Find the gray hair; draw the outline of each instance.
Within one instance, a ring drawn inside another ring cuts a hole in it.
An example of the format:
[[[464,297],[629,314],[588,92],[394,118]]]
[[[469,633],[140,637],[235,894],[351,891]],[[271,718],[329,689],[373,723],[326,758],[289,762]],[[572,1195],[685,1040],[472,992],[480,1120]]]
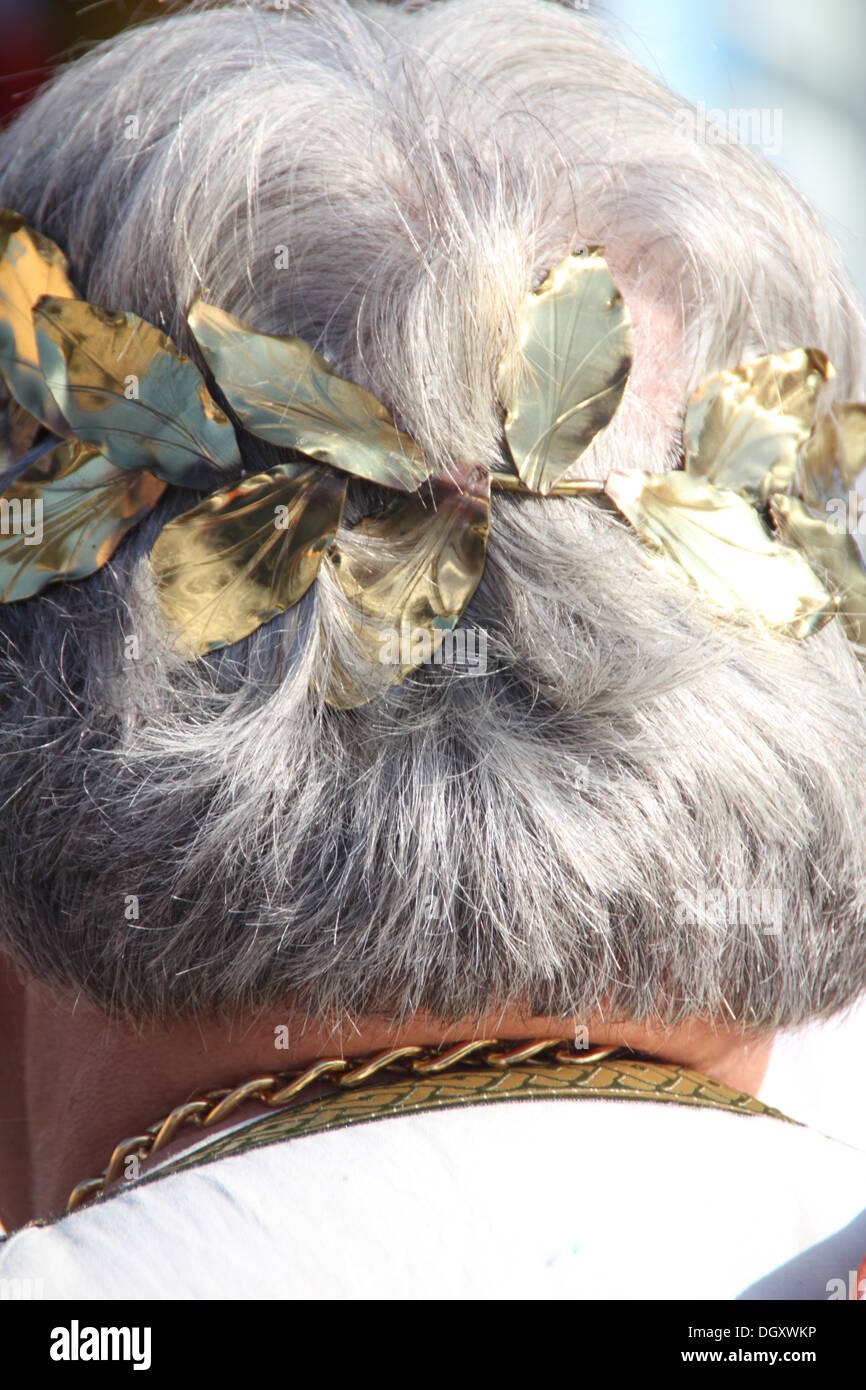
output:
[[[324,666],[344,642],[339,595],[329,564],[300,606],[236,646],[191,665],[172,659],[155,613],[146,557],[160,527],[192,499],[175,489],[96,577],[0,610],[0,942],[32,973],[134,1019],[292,1004],[322,1017],[426,1011],[450,1020],[507,1004],[541,1013],[680,1021],[697,1015],[764,1029],[838,1011],[866,988],[866,706],[860,665],[836,622],[802,645],[715,620],[695,594],[653,570],[632,534],[610,514],[579,500],[496,497],[486,573],[463,623],[487,634],[487,671],[432,664],[358,711],[328,709],[314,693]],[[541,0],[452,0],[420,7],[317,0],[301,5],[195,6],[125,33],[62,70],[0,140],[0,200],[63,246],[84,297],[145,316],[191,350],[184,314],[197,291],[265,331],[300,334],[383,400],[438,466],[468,456],[501,467],[503,432],[492,379],[524,295],[574,244],[602,243],[635,320],[636,363],[624,406],[587,459],[587,472],[674,466],[686,397],[704,375],[755,354],[801,344],[822,347],[836,365],[841,396],[861,390],[863,329],[834,250],[805,201],[756,154],[738,143],[700,145],[678,117],[685,105],[621,53],[594,16]],[[268,448],[244,435],[245,464],[270,467]],[[356,487],[350,518],[372,501]]]

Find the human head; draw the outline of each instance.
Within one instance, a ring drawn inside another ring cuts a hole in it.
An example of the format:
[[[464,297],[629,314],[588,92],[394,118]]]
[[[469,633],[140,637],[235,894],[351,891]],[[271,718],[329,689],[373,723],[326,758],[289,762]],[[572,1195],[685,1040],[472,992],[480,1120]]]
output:
[[[650,568],[634,537],[613,517],[577,499],[495,498],[487,571],[464,621],[487,636],[486,673],[432,665],[357,711],[328,710],[315,695],[316,676],[341,641],[338,591],[328,567],[298,607],[238,645],[195,664],[172,660],[155,611],[146,557],[161,526],[190,503],[174,489],[100,574],[0,611],[1,941],[34,974],[134,1018],[156,1019],[294,1002],[316,1015],[475,1016],[505,1004],[577,1018],[718,1019],[767,1029],[839,1010],[866,988],[865,690],[855,655],[835,622],[803,644],[719,624],[696,596]],[[300,334],[386,403],[431,458],[501,463],[503,429],[492,380],[524,296],[573,245],[601,243],[635,321],[635,366],[623,406],[587,459],[587,472],[675,466],[685,399],[703,376],[755,354],[801,344],[820,346],[835,364],[840,396],[862,389],[862,325],[831,246],[810,208],[758,155],[739,144],[698,145],[678,117],[684,104],[615,48],[593,16],[542,0],[455,0],[419,7],[316,0],[306,5],[194,5],[124,34],[64,69],[0,139],[0,200],[65,248],[75,285],[88,300],[141,314],[193,351],[184,316],[198,291],[263,331]],[[241,436],[246,466],[269,467],[267,446]],[[771,919],[742,909],[743,901],[775,904]],[[364,494],[352,489],[348,519],[358,516]]]

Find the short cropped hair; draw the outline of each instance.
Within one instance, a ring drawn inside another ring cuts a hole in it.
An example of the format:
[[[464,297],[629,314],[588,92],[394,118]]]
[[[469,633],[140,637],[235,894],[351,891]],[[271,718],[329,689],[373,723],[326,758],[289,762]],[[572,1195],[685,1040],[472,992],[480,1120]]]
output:
[[[329,562],[298,607],[227,650],[188,664],[172,658],[155,610],[147,556],[161,525],[197,500],[172,488],[101,573],[0,611],[0,942],[26,970],[126,1018],[147,1020],[293,1006],[319,1018],[429,1012],[449,1021],[506,1006],[547,1014],[677,1022],[697,1017],[766,1030],[839,1011],[866,989],[866,704],[859,662],[836,622],[801,644],[715,619],[698,595],[652,568],[632,532],[588,501],[496,495],[486,571],[462,624],[485,641],[486,664],[427,664],[387,694],[354,711],[324,706],[317,677],[342,646],[337,585]],[[571,247],[601,243],[635,321],[635,367],[622,409],[585,458],[586,473],[675,467],[686,399],[703,376],[753,355],[803,344],[823,348],[835,365],[840,396],[862,392],[863,326],[834,248],[805,200],[755,152],[738,143],[699,144],[681,117],[686,105],[628,58],[592,14],[543,0],[454,0],[418,6],[319,0],[290,4],[191,5],[124,33],[61,70],[0,139],[0,200],[65,248],[78,292],[91,301],[141,314],[194,352],[184,317],[197,292],[264,331],[301,335],[385,403],[437,467],[459,458],[502,467],[502,421],[494,387],[496,361],[514,342],[520,302]],[[243,433],[246,466],[271,467],[269,448]],[[347,525],[372,505],[369,490],[352,485]]]

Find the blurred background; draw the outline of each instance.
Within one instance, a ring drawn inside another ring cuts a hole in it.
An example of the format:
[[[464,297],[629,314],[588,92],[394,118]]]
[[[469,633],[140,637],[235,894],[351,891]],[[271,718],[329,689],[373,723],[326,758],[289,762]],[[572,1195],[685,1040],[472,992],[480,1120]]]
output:
[[[804,190],[829,223],[862,296],[866,299],[866,89],[862,60],[866,49],[866,3],[862,0],[822,0],[818,5],[802,0],[572,0],[574,7],[602,13],[620,39],[642,63],[698,107],[702,117],[757,145]],[[159,0],[0,0],[0,122],[29,98],[59,58],[69,56],[130,23],[160,13]]]
[[[866,299],[866,94],[866,2],[860,0],[716,0],[608,0],[596,6],[607,15],[619,37],[641,63],[706,113],[721,113],[730,127],[732,112],[774,164],[784,170],[819,209],[834,234],[862,298]]]

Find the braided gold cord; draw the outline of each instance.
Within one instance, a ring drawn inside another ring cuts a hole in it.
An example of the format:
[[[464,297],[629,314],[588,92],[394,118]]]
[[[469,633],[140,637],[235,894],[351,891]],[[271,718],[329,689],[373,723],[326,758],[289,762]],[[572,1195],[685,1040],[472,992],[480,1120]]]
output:
[[[424,1075],[437,1074],[462,1064],[478,1068],[500,1071],[557,1049],[551,1061],[582,1065],[597,1062],[621,1049],[614,1046],[597,1046],[579,1050],[560,1038],[548,1038],[508,1045],[493,1039],[482,1039],[449,1047],[413,1046],[386,1049],[370,1057],[351,1060],[337,1057],[318,1060],[301,1070],[255,1077],[234,1087],[207,1092],[203,1097],[181,1104],[141,1133],[124,1140],[115,1147],[102,1176],[77,1183],[67,1202],[67,1213],[73,1212],[87,1202],[103,1195],[122,1176],[129,1157],[144,1162],[166,1147],[182,1129],[211,1127],[227,1119],[241,1106],[253,1100],[273,1110],[285,1106],[318,1081],[344,1090],[361,1086],[387,1069]]]

